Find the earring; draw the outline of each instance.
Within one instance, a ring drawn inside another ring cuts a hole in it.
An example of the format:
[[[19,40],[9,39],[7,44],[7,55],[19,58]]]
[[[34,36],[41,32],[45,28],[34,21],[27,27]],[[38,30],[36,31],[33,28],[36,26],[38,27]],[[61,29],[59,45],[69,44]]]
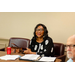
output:
[[[45,37],[44,35],[43,38]]]

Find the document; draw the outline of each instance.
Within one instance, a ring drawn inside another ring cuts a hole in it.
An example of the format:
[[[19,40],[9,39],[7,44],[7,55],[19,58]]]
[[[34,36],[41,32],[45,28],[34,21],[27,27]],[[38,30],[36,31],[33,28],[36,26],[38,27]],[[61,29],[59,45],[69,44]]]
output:
[[[57,57],[40,57],[40,55],[32,54],[26,54],[18,59],[22,60],[26,60],[30,61],[43,62],[54,62],[56,58]]]
[[[20,57],[20,59],[27,60],[38,60],[40,57],[40,55],[32,54],[25,54],[24,56]]]
[[[38,61],[49,62],[54,62],[56,58],[57,57],[43,57]]]
[[[14,60],[20,57],[20,55],[4,55],[6,56],[1,56],[0,59],[3,60]]]

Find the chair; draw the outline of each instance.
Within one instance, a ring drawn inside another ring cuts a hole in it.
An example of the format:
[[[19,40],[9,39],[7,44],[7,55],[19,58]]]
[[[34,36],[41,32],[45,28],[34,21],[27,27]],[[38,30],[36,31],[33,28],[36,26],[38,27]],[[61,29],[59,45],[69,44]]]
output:
[[[16,47],[20,48],[25,49],[29,47],[30,40],[26,38],[19,38],[13,37],[9,39],[9,43],[8,46],[12,47]],[[0,50],[1,51],[5,51],[5,48],[1,49]]]
[[[62,60],[62,62],[65,62],[66,56],[65,54],[64,56],[65,46],[65,45],[61,43],[54,43],[54,45],[55,57]]]

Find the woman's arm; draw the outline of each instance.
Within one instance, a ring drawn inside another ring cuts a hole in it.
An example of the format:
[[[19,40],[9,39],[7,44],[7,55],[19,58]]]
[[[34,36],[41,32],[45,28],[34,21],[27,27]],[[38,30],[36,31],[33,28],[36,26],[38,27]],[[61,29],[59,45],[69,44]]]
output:
[[[45,49],[47,50],[45,53],[45,55],[48,55],[52,57],[54,56],[54,46],[53,41],[50,37],[48,40],[49,41],[48,45],[45,45]]]
[[[44,43],[44,45],[42,53],[38,52],[40,53],[36,53],[41,55],[44,56],[49,56],[53,57],[54,55],[54,46],[53,42],[51,38],[47,38]]]
[[[28,49],[23,52],[26,54],[36,54],[36,52],[32,52],[31,49],[27,48]]]

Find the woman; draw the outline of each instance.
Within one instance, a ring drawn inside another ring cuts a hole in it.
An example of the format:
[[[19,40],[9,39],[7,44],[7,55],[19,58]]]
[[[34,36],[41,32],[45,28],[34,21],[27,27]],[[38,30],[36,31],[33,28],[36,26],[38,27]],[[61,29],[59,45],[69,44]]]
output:
[[[31,40],[29,47],[30,48],[26,48],[28,49],[24,51],[24,53],[29,54],[39,54],[41,56],[54,56],[54,47],[52,39],[49,37],[48,36],[48,31],[45,25],[41,24],[38,24],[35,28],[34,32],[34,36]]]

